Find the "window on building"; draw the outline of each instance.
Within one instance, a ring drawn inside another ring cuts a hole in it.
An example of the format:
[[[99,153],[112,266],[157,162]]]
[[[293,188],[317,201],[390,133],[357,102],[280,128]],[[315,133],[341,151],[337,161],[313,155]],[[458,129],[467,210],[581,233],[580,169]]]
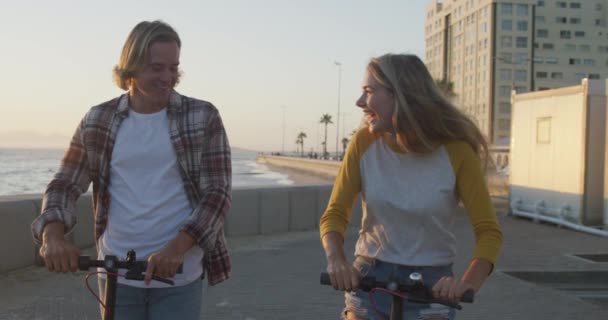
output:
[[[551,78],[554,79],[563,79],[563,73],[561,72],[552,72],[551,74]]]
[[[526,52],[522,52],[524,53],[516,53],[514,56],[513,62],[516,64],[521,64],[526,62],[530,59],[528,59],[528,53]]]
[[[517,31],[524,31],[522,32],[528,31],[528,21],[524,21],[520,20],[521,21],[517,21]]]
[[[504,114],[510,114],[511,112],[511,104],[506,102],[500,102],[499,105],[499,113]]]
[[[480,33],[486,33],[487,31],[487,22],[484,22],[480,24]]]
[[[511,69],[500,69],[499,72],[500,79],[504,81],[510,81],[511,79]]]
[[[527,37],[516,37],[516,47],[519,48],[527,48],[528,46],[528,41]]]
[[[502,52],[498,55],[499,59],[498,60],[504,63],[506,61],[508,63],[510,63],[512,60],[512,54],[509,52]]]
[[[543,57],[537,56],[536,55],[533,59],[533,62],[537,64],[542,64],[543,62]]]
[[[581,59],[577,58],[570,58],[569,60],[569,64],[572,65],[580,65],[581,63]]]
[[[577,18],[571,17],[570,20],[570,24],[581,24],[581,18]]]
[[[512,31],[513,27],[512,24],[512,20],[508,19],[503,19],[501,23],[501,30],[504,31]]]
[[[579,51],[582,52],[590,52],[591,50],[591,49],[590,45],[579,45]]]
[[[598,52],[601,53],[608,53],[608,46],[598,46]]]
[[[570,2],[570,8],[576,9],[580,9],[581,7],[581,3],[577,2]]]
[[[518,86],[517,86],[516,85],[515,90],[517,94],[528,92],[528,90],[526,87]]]
[[[504,48],[511,48],[512,46],[512,37],[510,36],[501,36],[501,47]]]
[[[559,8],[567,8],[567,2],[558,1],[557,3],[556,1],[556,6]]]
[[[537,5],[538,7],[542,7],[545,6],[545,1],[541,0],[539,0],[538,2],[537,0]]]
[[[577,83],[579,83],[586,77],[585,73],[575,73],[575,78]]]
[[[510,119],[498,119],[498,126],[499,130],[509,130],[510,128]]]
[[[603,26],[604,24],[602,19],[595,19],[595,25],[598,26]]]
[[[600,79],[600,75],[598,74],[589,74],[588,78],[591,80],[596,80]]]
[[[576,45],[572,44],[565,44],[564,48],[566,52],[567,51],[576,51]]]
[[[565,39],[570,39],[571,37],[571,32],[566,30],[561,30],[560,33],[560,38]]]
[[[518,81],[527,81],[527,70],[516,70],[515,73],[515,80]]]
[[[574,36],[577,38],[581,38],[585,37],[585,32],[583,31],[575,31]]]
[[[558,59],[557,57],[545,57],[545,63],[550,64],[557,64],[559,60]]]
[[[549,144],[551,141],[551,117],[543,117],[541,118],[537,118],[536,139],[537,144]]]
[[[544,24],[545,22],[545,16],[536,16],[535,19],[536,23],[539,24]]]
[[[556,23],[559,24],[566,24],[568,20],[567,21],[567,17],[558,17],[560,16],[556,17]]]
[[[513,13],[513,5],[510,3],[501,3],[500,9],[502,15],[512,15]]]
[[[546,29],[538,29],[537,32],[537,37],[540,38],[547,38],[549,35],[549,31]]]
[[[511,95],[511,87],[509,86],[500,86],[499,89],[499,95],[502,97],[510,97]]]
[[[595,60],[593,59],[584,59],[583,62],[584,65],[589,66],[594,66],[595,64]]]
[[[547,78],[548,74],[548,73],[543,71],[540,71],[536,72],[536,77],[539,78]]]
[[[554,49],[554,44],[550,43],[544,43],[542,47],[544,49],[550,50]]]
[[[528,16],[529,9],[527,4],[517,4],[516,8],[516,12],[517,16],[523,17],[524,16]]]

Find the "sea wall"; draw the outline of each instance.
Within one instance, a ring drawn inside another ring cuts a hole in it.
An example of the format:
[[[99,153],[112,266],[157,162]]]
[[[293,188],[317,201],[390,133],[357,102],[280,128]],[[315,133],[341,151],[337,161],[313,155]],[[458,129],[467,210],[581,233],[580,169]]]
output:
[[[319,220],[326,207],[331,191],[331,185],[313,185],[308,186],[261,188],[242,188],[233,190],[232,208],[226,220],[225,229],[228,237],[232,237],[256,235],[268,235],[293,231],[311,230],[317,228]],[[0,274],[12,270],[41,262],[37,255],[37,247],[33,244],[30,224],[39,213],[41,204],[41,195],[24,195],[22,196],[6,196],[0,197],[0,221],[3,221],[0,234]],[[93,215],[90,195],[84,195],[79,200],[76,208],[78,219],[78,223],[74,230],[68,237],[78,246],[82,248],[94,246],[93,231]],[[352,218],[354,225],[358,225],[361,219],[361,210],[360,201],[357,201]]]
[[[268,164],[274,166],[311,174],[328,178],[335,178],[342,163],[338,161],[322,160],[303,158],[280,156],[260,154],[257,158],[257,163]]]

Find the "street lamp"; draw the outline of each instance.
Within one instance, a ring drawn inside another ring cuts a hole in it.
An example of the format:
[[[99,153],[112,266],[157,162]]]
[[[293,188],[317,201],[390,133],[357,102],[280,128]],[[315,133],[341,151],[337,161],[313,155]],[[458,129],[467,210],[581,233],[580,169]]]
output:
[[[336,130],[336,156],[339,155],[339,143],[340,113],[340,101],[341,81],[341,68],[342,64],[338,61],[334,61],[334,65],[338,66],[338,88],[337,109]]]
[[[285,133],[286,121],[285,123],[286,106],[281,106],[282,112],[282,151],[282,155],[286,154],[285,153]]]

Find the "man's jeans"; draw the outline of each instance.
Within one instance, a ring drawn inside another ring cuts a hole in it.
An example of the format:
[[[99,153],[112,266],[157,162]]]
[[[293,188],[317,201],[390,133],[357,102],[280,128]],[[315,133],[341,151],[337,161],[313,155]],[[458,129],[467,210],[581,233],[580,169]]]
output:
[[[117,289],[115,315],[116,320],[128,319],[131,320],[160,320],[169,319],[192,320],[199,320],[201,316],[202,294],[202,290],[203,282],[199,279],[189,284],[183,286],[164,288],[141,288],[118,284]],[[98,282],[100,297],[103,301],[105,290],[105,279],[100,278]]]

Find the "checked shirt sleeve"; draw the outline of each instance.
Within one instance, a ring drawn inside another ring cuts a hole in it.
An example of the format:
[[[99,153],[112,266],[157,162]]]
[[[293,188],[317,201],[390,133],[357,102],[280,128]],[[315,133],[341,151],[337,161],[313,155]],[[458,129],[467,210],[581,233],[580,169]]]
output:
[[[202,145],[200,176],[199,182],[200,200],[198,206],[194,208],[191,218],[185,225],[182,230],[194,237],[201,248],[208,254],[212,254],[217,248],[218,237],[223,237],[223,227],[225,219],[231,205],[231,154],[228,139],[219,113],[215,111],[211,115],[207,124],[205,141]]]
[[[86,116],[81,122],[73,136],[70,145],[61,162],[60,168],[48,185],[43,197],[41,213],[34,221],[31,226],[34,240],[37,244],[41,244],[42,240],[42,233],[44,228],[48,223],[55,222],[63,222],[67,234],[72,231],[77,221],[74,210],[76,202],[80,195],[86,192],[90,184],[91,180],[89,172],[89,167],[84,140],[84,133],[86,121]]]

